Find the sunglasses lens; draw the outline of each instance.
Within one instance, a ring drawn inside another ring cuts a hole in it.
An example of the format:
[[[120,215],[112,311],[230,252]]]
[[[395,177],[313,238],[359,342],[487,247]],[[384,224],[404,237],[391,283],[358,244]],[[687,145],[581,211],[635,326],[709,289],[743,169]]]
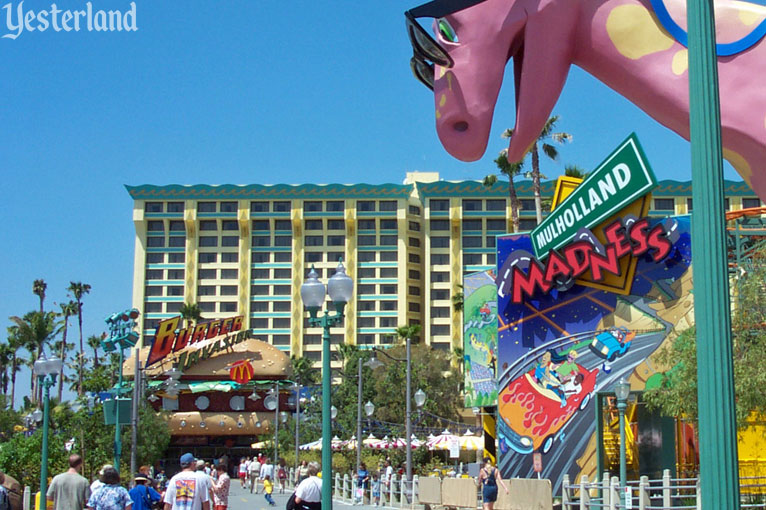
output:
[[[413,57],[410,62],[412,73],[422,83],[430,89],[433,90],[434,86],[434,66],[423,61],[415,57]]]
[[[434,39],[413,19],[407,17],[407,29],[411,43],[416,54],[424,58],[442,66],[451,67],[453,63],[452,59]]]

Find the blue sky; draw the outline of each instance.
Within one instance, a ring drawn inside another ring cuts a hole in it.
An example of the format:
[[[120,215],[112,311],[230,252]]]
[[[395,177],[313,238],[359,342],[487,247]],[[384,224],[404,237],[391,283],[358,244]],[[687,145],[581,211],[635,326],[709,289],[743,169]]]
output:
[[[405,33],[403,11],[417,4],[395,0],[382,2],[225,0],[136,0],[138,32],[24,32],[16,39],[0,38],[0,64],[4,72],[0,84],[0,162],[6,190],[0,234],[7,244],[0,258],[6,289],[0,296],[0,320],[7,328],[9,315],[20,315],[38,306],[30,287],[37,277],[49,282],[47,307],[64,300],[70,279],[93,285],[84,305],[85,335],[103,332],[106,314],[131,306],[133,255],[132,202],[123,184],[199,184],[401,182],[406,171],[438,171],[445,179],[479,179],[494,169],[493,159],[506,143],[499,135],[514,123],[513,80],[507,79],[497,106],[488,152],[482,160],[468,164],[453,159],[442,149],[435,132],[432,94],[412,77],[409,67],[411,49]],[[559,127],[575,136],[573,143],[561,149],[561,164],[545,163],[543,170],[550,178],[559,175],[567,162],[591,169],[632,131],[636,132],[659,179],[690,179],[690,145],[579,69],[573,69],[554,113],[561,116]],[[92,0],[94,9],[128,9],[127,0]],[[24,0],[24,10],[50,9],[51,0]],[[62,0],[58,8],[84,9],[85,0]],[[5,9],[0,10],[0,35],[7,34]],[[727,164],[726,177],[739,179]]]

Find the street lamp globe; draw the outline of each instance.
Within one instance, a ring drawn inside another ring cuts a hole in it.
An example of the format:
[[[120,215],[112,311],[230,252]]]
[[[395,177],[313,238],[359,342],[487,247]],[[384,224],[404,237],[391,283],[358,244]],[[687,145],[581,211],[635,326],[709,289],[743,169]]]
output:
[[[375,408],[374,404],[370,401],[368,401],[364,406],[366,415],[369,417],[374,413]]]
[[[364,361],[364,365],[368,367],[372,370],[375,370],[385,364],[378,360],[374,352],[371,358],[365,362]]]
[[[300,289],[301,298],[306,308],[311,309],[320,309],[325,299],[326,292],[326,288],[324,284],[318,280],[318,275],[313,266],[312,267]]]
[[[332,406],[331,407],[331,418],[334,420],[337,416],[337,409],[334,405]]]
[[[267,410],[272,411],[276,409],[277,407],[277,396],[272,393],[270,393],[264,400],[264,406],[265,406]]]
[[[44,377],[48,374],[49,366],[47,362],[47,358],[42,351],[39,357],[34,363],[33,368],[34,375],[38,377]]]
[[[348,303],[353,295],[353,281],[346,273],[345,268],[341,260],[337,266],[335,274],[329,279],[328,286],[328,291],[330,298],[333,303]]]
[[[418,389],[416,393],[414,395],[415,402],[418,408],[422,407],[424,405],[426,398],[426,394],[422,389]]]
[[[615,394],[618,401],[625,402],[629,396],[630,390],[630,383],[623,378],[619,378],[621,379],[615,384]]]
[[[287,423],[288,417],[289,416],[287,412],[286,411],[282,411],[281,413],[280,411],[280,418],[283,424],[286,423]]]
[[[41,422],[43,418],[43,412],[39,409],[35,409],[31,414],[32,419],[36,422]]]
[[[57,376],[61,373],[63,366],[63,361],[59,358],[53,357],[47,359],[48,370],[48,374],[55,376]]]

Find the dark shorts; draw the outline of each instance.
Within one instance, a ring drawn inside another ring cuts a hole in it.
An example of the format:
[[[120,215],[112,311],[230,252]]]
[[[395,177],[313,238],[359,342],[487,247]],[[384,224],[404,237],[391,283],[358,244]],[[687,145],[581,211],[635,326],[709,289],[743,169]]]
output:
[[[484,503],[494,502],[497,500],[498,490],[497,486],[493,486],[485,485],[482,492],[483,498]]]

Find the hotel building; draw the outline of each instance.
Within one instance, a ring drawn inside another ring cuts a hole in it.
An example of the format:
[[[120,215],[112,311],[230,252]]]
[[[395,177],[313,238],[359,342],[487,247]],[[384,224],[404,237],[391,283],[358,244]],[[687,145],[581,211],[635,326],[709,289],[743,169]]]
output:
[[[441,181],[437,173],[408,172],[403,184],[257,185],[127,186],[134,203],[133,216],[136,233],[132,305],[142,311],[144,343],[150,344],[158,321],[178,315],[183,303],[198,303],[206,320],[244,314],[255,337],[293,355],[320,361],[322,328],[309,327],[298,292],[307,272],[313,265],[325,284],[341,258],[356,286],[353,301],[347,305],[344,324],[331,330],[333,345],[342,341],[365,348],[393,343],[398,325],[422,324],[421,339],[435,348],[451,350],[462,345],[461,316],[452,309],[452,296],[461,291],[463,274],[496,267],[495,236],[511,231],[507,182],[499,182],[489,189],[477,181]],[[661,181],[653,193],[651,215],[662,216],[692,212],[690,182]],[[725,181],[727,211],[759,206],[761,202],[745,183]],[[533,191],[530,180],[514,183],[521,202],[520,219],[522,231],[536,226]],[[542,184],[543,200],[552,196],[555,183],[551,181]]]

